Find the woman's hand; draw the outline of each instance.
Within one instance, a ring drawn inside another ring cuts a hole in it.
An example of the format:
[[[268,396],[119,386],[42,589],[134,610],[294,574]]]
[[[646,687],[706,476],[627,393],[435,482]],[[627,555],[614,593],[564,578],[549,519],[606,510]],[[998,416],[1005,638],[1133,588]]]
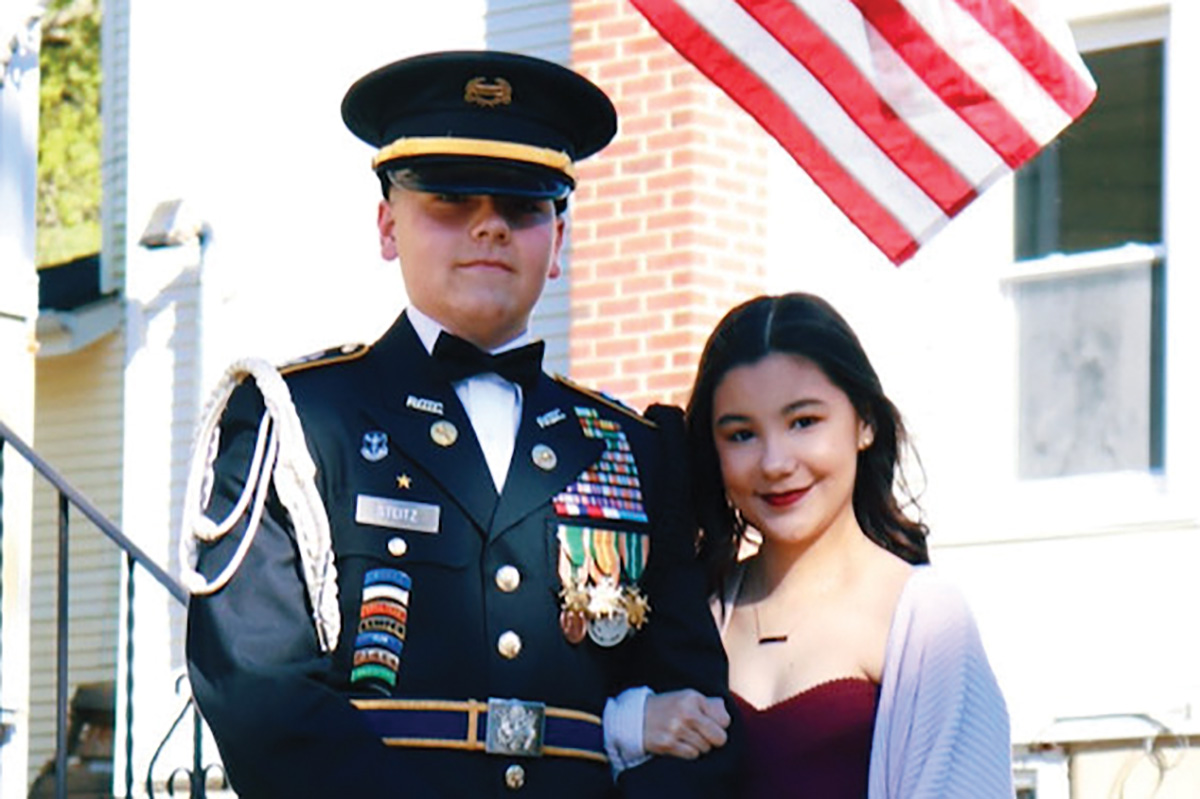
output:
[[[686,759],[694,759],[716,747],[724,745],[727,739],[726,729],[730,723],[730,716],[721,697],[707,697],[691,688],[678,691],[649,695],[645,701],[643,743],[646,752],[657,755],[668,755]]]

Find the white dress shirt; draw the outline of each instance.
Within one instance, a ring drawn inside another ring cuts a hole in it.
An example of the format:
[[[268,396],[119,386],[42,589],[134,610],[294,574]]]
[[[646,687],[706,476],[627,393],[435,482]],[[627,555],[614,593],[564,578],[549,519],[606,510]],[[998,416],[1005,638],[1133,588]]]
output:
[[[513,453],[522,410],[522,388],[495,373],[484,373],[453,383],[454,389],[467,414],[481,447],[498,493],[502,491]],[[408,307],[408,318],[426,350],[431,353],[439,335],[445,328],[413,306]],[[513,340],[488,352],[496,354],[531,343],[531,336],[526,331]]]

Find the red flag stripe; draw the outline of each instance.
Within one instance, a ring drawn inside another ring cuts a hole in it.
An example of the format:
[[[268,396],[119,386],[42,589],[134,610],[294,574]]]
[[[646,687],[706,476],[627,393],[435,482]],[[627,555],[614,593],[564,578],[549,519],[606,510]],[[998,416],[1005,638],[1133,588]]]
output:
[[[1085,111],[1095,97],[1095,85],[1081,75],[1062,55],[1035,24],[1015,5],[1001,5],[983,0],[956,0],[988,33],[1001,43],[1070,117],[1077,117]]]
[[[973,79],[1007,111],[1040,147],[1054,139],[1072,119],[1028,70],[993,36],[954,0],[899,0],[929,36]],[[1011,5],[1010,0],[990,0],[996,7]],[[1031,5],[1038,0],[1017,0]],[[1041,18],[1044,25],[1047,19],[1043,14]]]
[[[850,0],[879,33],[945,103],[952,108],[1014,169],[1034,156],[1040,148],[1039,144],[998,100],[992,96],[928,35],[921,25],[898,0]]]
[[[950,216],[976,198],[975,189],[959,172],[928,145],[898,116],[857,67],[804,12],[789,0],[737,0],[740,6],[777,39],[818,80],[884,153]]]
[[[720,45],[739,59],[743,67],[758,76],[762,83],[792,114],[802,121],[811,135],[846,172],[848,176],[860,182],[881,206],[913,236],[941,223],[946,215],[929,196],[888,158],[818,80],[733,0],[676,0],[676,4]],[[744,107],[752,98],[738,98]],[[968,134],[978,140],[966,125],[961,124]],[[942,108],[940,101],[931,95],[933,103]]]
[[[632,0],[633,4],[674,47],[764,126],[797,161],[817,184],[866,236],[894,263],[900,264],[914,253],[919,245],[918,235],[910,234],[885,207],[841,166],[770,87],[672,0]]]
[[[951,108],[944,103],[872,27],[849,0],[792,0],[854,64],[863,77],[913,131],[976,188],[990,184],[996,175],[1008,173],[1009,168],[996,152]]]

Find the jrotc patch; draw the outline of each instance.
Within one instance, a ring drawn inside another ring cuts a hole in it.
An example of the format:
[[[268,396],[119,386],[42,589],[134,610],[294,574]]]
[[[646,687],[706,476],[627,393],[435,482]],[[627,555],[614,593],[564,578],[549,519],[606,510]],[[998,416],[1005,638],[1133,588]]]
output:
[[[364,578],[360,616],[355,642],[350,681],[355,684],[372,684],[395,688],[406,635],[411,579],[407,573],[396,569],[380,568],[368,571]]]
[[[600,459],[581,474],[575,483],[556,496],[553,503],[558,516],[643,522],[649,521],[644,508],[637,466],[626,436],[618,422],[600,417],[595,409],[576,406],[575,411],[585,435],[589,438],[604,440],[605,448]]]

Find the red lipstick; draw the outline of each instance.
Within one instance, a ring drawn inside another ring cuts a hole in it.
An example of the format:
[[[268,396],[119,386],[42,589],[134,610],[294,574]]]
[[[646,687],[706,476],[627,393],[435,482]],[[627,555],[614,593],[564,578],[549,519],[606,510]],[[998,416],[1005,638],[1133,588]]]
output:
[[[772,507],[778,508],[787,507],[796,503],[802,499],[809,489],[805,488],[785,492],[762,494],[761,496],[764,501]]]

